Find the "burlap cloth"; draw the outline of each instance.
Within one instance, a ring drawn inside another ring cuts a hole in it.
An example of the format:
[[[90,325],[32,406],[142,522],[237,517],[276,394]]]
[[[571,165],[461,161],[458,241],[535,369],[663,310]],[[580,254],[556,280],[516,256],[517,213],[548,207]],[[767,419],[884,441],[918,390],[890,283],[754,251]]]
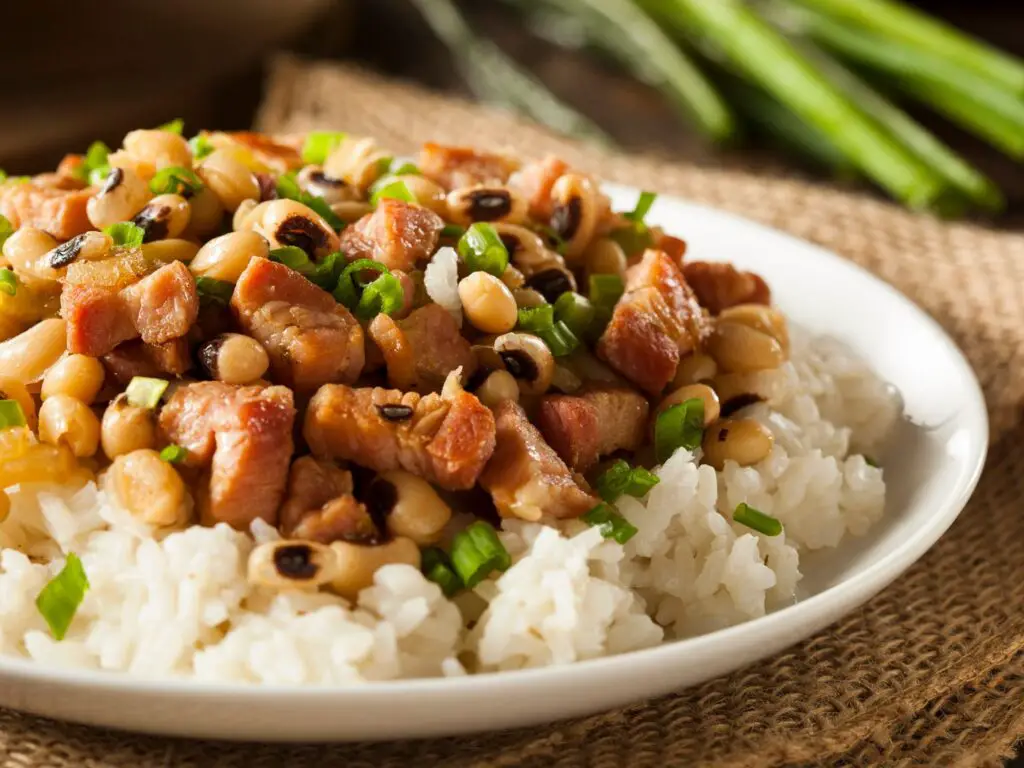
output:
[[[512,147],[529,155],[550,151],[602,176],[729,209],[831,248],[899,288],[934,316],[966,351],[984,387],[992,423],[991,460],[976,495],[957,523],[917,565],[868,605],[822,633],[767,662],[691,690],[615,712],[539,728],[462,738],[401,743],[290,747],[209,743],[115,734],[0,712],[0,766],[232,766],[262,768],[290,765],[615,766],[935,765],[996,765],[1011,754],[1014,740],[1024,736],[1024,431],[1019,419],[1024,393],[1024,237],[912,215],[883,202],[799,181],[673,165],[657,158],[616,155],[571,143],[504,115],[355,72],[283,59],[275,62],[259,124],[268,129],[341,128],[374,135],[398,151],[410,151],[423,139]]]

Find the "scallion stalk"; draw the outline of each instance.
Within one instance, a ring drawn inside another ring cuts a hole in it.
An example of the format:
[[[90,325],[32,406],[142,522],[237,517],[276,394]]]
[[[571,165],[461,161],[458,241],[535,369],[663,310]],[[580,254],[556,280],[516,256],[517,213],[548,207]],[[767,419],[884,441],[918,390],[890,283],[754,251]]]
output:
[[[460,238],[457,244],[457,251],[464,264],[471,272],[483,271],[500,278],[508,267],[509,257],[507,248],[492,224],[478,222],[471,225]]]
[[[18,401],[9,399],[4,399],[0,401],[0,429],[25,426],[27,422],[23,409]]]
[[[135,407],[152,410],[156,408],[169,385],[168,380],[147,377],[135,376],[129,383],[125,391],[126,397],[129,404]]]
[[[765,535],[773,537],[782,533],[783,529],[782,523],[777,519],[761,512],[745,503],[740,503],[735,509],[733,517],[734,521]]]
[[[580,517],[581,520],[591,526],[599,528],[604,538],[614,540],[620,544],[626,544],[639,530],[627,520],[608,503],[602,502]]]
[[[483,521],[476,521],[453,537],[450,555],[453,568],[467,588],[472,588],[494,571],[505,571],[511,566],[511,556],[498,537],[497,533],[491,525]]]
[[[58,575],[48,582],[36,599],[37,609],[46,622],[56,640],[63,640],[84,597],[90,586],[89,582],[80,559],[73,553],[68,553],[64,566]]]

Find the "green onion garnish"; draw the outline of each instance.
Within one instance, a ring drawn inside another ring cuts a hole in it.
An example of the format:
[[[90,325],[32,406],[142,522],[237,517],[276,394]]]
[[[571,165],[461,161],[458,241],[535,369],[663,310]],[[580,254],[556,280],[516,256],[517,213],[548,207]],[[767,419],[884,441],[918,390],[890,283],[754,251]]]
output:
[[[421,171],[416,164],[409,160],[404,160],[395,168],[395,162],[399,158],[395,158],[389,165],[389,173],[394,176],[411,175],[421,175]]]
[[[865,462],[870,466],[874,468],[879,468],[880,466],[876,460],[869,456],[864,455]]]
[[[568,244],[565,239],[561,237],[555,229],[546,225],[539,224],[534,226],[535,231],[540,235],[550,249],[554,250],[559,254],[564,256],[568,246]]]
[[[379,175],[389,174],[388,173],[395,159],[393,156],[387,156],[380,158],[377,162],[377,170]]]
[[[183,167],[175,166],[171,166],[160,169],[149,182],[150,191],[156,194],[178,194],[189,198],[203,190],[204,185],[197,175],[191,170]]]
[[[175,444],[171,444],[160,450],[159,458],[163,461],[174,464],[183,462],[188,457],[188,450],[181,446]]]
[[[381,313],[391,315],[401,310],[404,304],[404,291],[400,282],[395,276],[389,273],[385,273],[366,286],[363,290],[355,311],[357,316],[364,319],[369,319]]]
[[[59,641],[63,640],[82,601],[90,585],[81,562],[77,555],[69,552],[64,566],[60,573],[49,582],[38,595],[36,601],[37,608],[49,627],[54,637]]]
[[[268,256],[269,260],[280,263],[304,275],[310,274],[315,271],[315,266],[309,257],[307,253],[297,246],[285,246],[270,250]]]
[[[100,184],[109,172],[108,157],[110,153],[109,147],[103,141],[94,141],[88,148],[83,158],[83,162],[74,170],[73,175],[80,180],[95,185]]]
[[[632,468],[626,461],[620,459],[616,461],[604,472],[598,477],[594,487],[599,496],[607,502],[611,503],[624,494],[641,498],[660,481],[656,475],[641,467]]]
[[[642,222],[657,198],[657,194],[649,191],[642,191],[634,208],[631,212],[625,214],[626,218],[634,222]]]
[[[230,282],[220,280],[213,278],[201,276],[196,278],[196,286],[201,302],[207,303],[226,304],[230,301],[234,288],[234,284]]]
[[[636,527],[631,524],[609,504],[602,502],[580,517],[588,525],[599,528],[604,538],[612,539],[621,544],[625,544],[638,532]]]
[[[594,274],[589,277],[589,300],[596,307],[613,308],[624,293],[624,284],[622,278],[613,274]]]
[[[358,283],[359,272],[372,271],[378,273],[387,273],[387,269],[382,263],[369,259],[357,259],[346,266],[342,271],[333,292],[335,299],[349,309],[354,309],[358,303],[360,295],[359,289],[363,285]]]
[[[658,415],[655,424],[655,455],[658,462],[663,463],[679,448],[694,450],[702,443],[704,420],[704,402],[698,398],[692,398],[672,406]]]
[[[17,292],[18,282],[16,275],[10,268],[2,268],[0,271],[0,291],[10,296],[14,296]]]
[[[329,254],[319,263],[315,267],[311,273],[306,275],[307,279],[325,290],[332,291],[338,283],[339,279],[347,264],[344,254],[340,250]]]
[[[7,218],[0,214],[0,248],[8,238],[11,236],[15,230],[13,225]]]
[[[765,535],[773,537],[779,535],[783,530],[782,523],[777,519],[761,512],[745,503],[740,503],[735,509],[733,517],[734,521]]]
[[[554,306],[547,304],[534,307],[523,307],[518,309],[518,319],[517,324],[520,329],[534,333],[551,327],[554,322]]]
[[[303,161],[308,164],[323,164],[328,157],[344,140],[348,135],[344,132],[312,131],[306,137],[301,153]]]
[[[456,224],[446,224],[441,231],[441,238],[458,239],[466,232],[466,228]]]
[[[181,135],[184,127],[184,121],[180,118],[176,118],[159,126],[155,129]]]
[[[444,595],[448,597],[452,596],[463,588],[462,580],[453,569],[445,553],[437,547],[430,547],[423,550],[421,554],[421,569],[427,579],[434,582],[440,586]]]
[[[0,400],[0,429],[25,426],[27,423],[26,418],[21,406],[17,401],[8,399]]]
[[[501,277],[508,266],[509,260],[508,250],[495,229],[491,224],[478,222],[471,225],[460,238],[457,245],[457,250],[462,260],[471,272],[476,271],[484,271],[497,277]]]
[[[2,183],[6,181],[8,177],[8,174],[2,169],[0,169],[0,183]]]
[[[403,181],[399,179],[390,179],[390,177],[384,177],[386,183],[376,186],[371,190],[370,203],[374,206],[378,205],[381,200],[386,199],[394,199],[410,203],[415,203],[416,199]]]
[[[323,198],[307,193],[301,189],[296,179],[296,173],[292,171],[281,175],[277,178],[276,189],[278,197],[291,199],[302,203],[316,212],[336,231],[344,228],[344,222],[332,210]]]
[[[110,166],[106,164],[90,169],[88,176],[88,183],[93,186],[102,186],[112,170]]]
[[[518,318],[517,325],[519,329],[535,334],[543,340],[554,356],[561,357],[569,355],[581,346],[581,341],[565,322],[554,319],[554,306],[545,304],[535,307],[526,307],[518,309]]]
[[[194,160],[201,160],[213,152],[216,149],[205,134],[197,134],[188,141]]]
[[[596,312],[590,301],[578,293],[566,291],[554,303],[554,313],[556,319],[563,322],[578,338],[587,335],[593,324]]]
[[[111,237],[115,246],[134,247],[138,247],[142,245],[145,235],[145,231],[137,225],[131,222],[118,222],[102,229],[103,232]]]
[[[126,388],[126,396],[128,403],[134,407],[149,409],[155,409],[159,403],[160,399],[169,386],[169,381],[162,379],[134,376]]]
[[[455,536],[452,542],[451,553],[451,560],[455,571],[467,588],[472,588],[492,572],[507,570],[511,564],[510,555],[498,537],[494,527],[483,521],[476,521]]]

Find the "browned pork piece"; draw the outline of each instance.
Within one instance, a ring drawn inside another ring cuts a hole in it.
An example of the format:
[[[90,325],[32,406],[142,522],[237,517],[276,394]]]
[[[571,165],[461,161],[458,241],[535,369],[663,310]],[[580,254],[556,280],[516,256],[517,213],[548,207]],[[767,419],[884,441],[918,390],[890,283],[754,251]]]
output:
[[[9,181],[0,185],[0,214],[7,218],[16,229],[21,227],[42,229],[58,240],[67,240],[92,228],[86,212],[86,205],[93,192],[88,189],[67,189],[68,184],[37,182],[33,180],[25,183]]]
[[[477,365],[470,343],[462,335],[456,321],[448,311],[436,304],[430,304],[413,311],[406,319],[396,320],[382,312],[368,325],[368,333],[383,355],[387,368],[389,385],[397,389],[427,392],[439,389],[451,371],[461,367],[465,378],[469,378]]]
[[[283,264],[254,257],[240,276],[231,299],[231,305],[241,326],[266,348],[270,358],[273,379],[304,393],[326,383],[356,381],[364,366],[364,340],[362,328],[349,311],[329,294]]]
[[[649,394],[659,394],[674,377],[680,357],[700,347],[710,333],[710,324],[679,268],[668,255],[661,251],[647,250],[640,262],[627,270],[625,292],[616,305],[611,321],[599,341],[597,349],[599,356]]]
[[[164,440],[187,449],[184,465],[202,468],[209,466],[209,485],[199,493],[200,518],[207,524],[225,522],[239,529],[246,529],[257,517],[275,525],[285,490],[293,448],[292,429],[296,413],[291,390],[281,386],[234,386],[216,382],[200,382],[178,387],[161,411],[158,423]]]
[[[501,154],[481,151],[472,148],[440,145],[433,143],[426,143],[422,147],[418,162],[422,174],[448,190],[482,184],[504,184],[509,177],[518,167],[518,163],[514,159]]]
[[[280,528],[283,535],[290,538],[328,543],[339,540],[364,542],[379,538],[380,532],[365,506],[352,496],[354,486],[351,473],[331,461],[319,460],[311,456],[305,456],[295,460],[289,473],[286,500],[280,511]]]
[[[619,450],[636,451],[644,441],[649,409],[648,401],[636,391],[624,388],[591,391],[581,395],[548,395],[541,400],[537,420],[539,428],[547,442],[574,471],[585,472],[602,457]]]
[[[510,400],[504,400],[495,408],[496,430],[496,446],[492,457],[480,477],[480,485],[489,491],[500,514],[505,517],[516,517],[527,520],[539,520],[544,514],[559,518],[578,517],[593,508],[599,501],[581,488],[575,481],[571,472],[530,421],[522,407]]]
[[[299,149],[283,142],[271,135],[246,131],[227,133],[233,141],[244,146],[251,151],[255,158],[280,173],[303,167],[303,161]]]
[[[554,156],[549,156],[526,165],[509,179],[509,186],[518,191],[527,199],[531,216],[545,222],[550,219],[554,208],[554,202],[552,198],[552,189],[556,181],[570,170],[565,162]]]
[[[771,296],[769,286],[759,275],[748,271],[741,271],[729,263],[717,263],[696,261],[683,263],[683,272],[686,280],[692,289],[701,305],[714,315],[730,307],[741,304],[771,304]]]
[[[140,340],[136,340],[123,343],[102,357],[102,361],[109,375],[121,385],[127,385],[135,376],[162,378],[168,375],[179,376],[189,370],[192,365],[187,341],[182,337],[160,344],[146,344]]]
[[[394,199],[383,199],[376,209],[348,226],[341,234],[341,249],[349,261],[364,258],[378,261],[390,269],[409,271],[415,268],[418,263],[427,260],[436,249],[444,221],[434,212],[421,206]]]
[[[61,295],[61,313],[67,322],[67,344],[70,352],[101,358],[124,341],[140,338],[147,344],[158,345],[185,336],[198,316],[199,300],[195,282],[187,267],[182,262],[173,262],[121,290],[84,284],[66,285]]]
[[[304,426],[304,436],[313,454],[319,457],[350,460],[379,472],[403,469],[449,490],[471,489],[494,449],[495,429],[493,414],[476,397],[455,384],[457,374],[453,374],[442,393],[420,394],[380,388],[352,388],[341,385],[326,385],[320,388],[309,403]]]

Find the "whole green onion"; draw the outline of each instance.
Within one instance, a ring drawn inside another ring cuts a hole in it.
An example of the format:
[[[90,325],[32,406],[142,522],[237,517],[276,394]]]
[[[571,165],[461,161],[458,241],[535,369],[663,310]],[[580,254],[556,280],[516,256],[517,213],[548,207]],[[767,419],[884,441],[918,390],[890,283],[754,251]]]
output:
[[[145,231],[137,225],[131,222],[119,222],[103,228],[103,232],[111,237],[115,246],[128,247],[137,247],[141,246],[145,237]]]
[[[447,556],[442,550],[436,547],[428,547],[421,552],[421,569],[426,578],[435,583],[441,588],[444,595],[450,598],[464,587],[462,581],[458,575],[453,569]]]
[[[383,177],[385,183],[376,186],[371,190],[370,203],[374,206],[378,205],[381,200],[386,199],[394,199],[409,203],[415,203],[416,199],[405,183],[402,179],[397,179],[389,177]]]
[[[555,319],[562,322],[578,337],[584,337],[589,333],[594,321],[596,312],[594,307],[588,299],[575,292],[566,291],[556,300],[553,306]]]
[[[169,166],[158,170],[149,183],[150,191],[154,194],[178,194],[186,197],[190,197],[200,192],[204,187],[203,183],[191,169],[177,166]]]
[[[307,135],[302,148],[301,154],[303,162],[309,164],[323,164],[331,153],[347,138],[347,133],[343,132],[317,131],[311,131]]]
[[[658,415],[655,422],[655,453],[658,463],[664,463],[678,449],[694,450],[700,445],[703,436],[704,414],[704,402],[698,398],[691,398],[681,403],[671,406]]]
[[[234,288],[234,284],[229,282],[203,276],[196,277],[196,286],[201,302],[206,303],[222,304],[226,305],[230,300],[232,296]]]
[[[507,268],[509,261],[508,251],[494,227],[490,223],[478,222],[471,225],[460,238],[457,245],[457,250],[462,260],[470,271],[484,271],[497,277],[501,277]]]
[[[638,532],[637,528],[630,523],[609,504],[602,502],[586,513],[581,516],[581,520],[591,526],[599,528],[604,538],[614,540],[620,544],[625,544]]]
[[[159,458],[164,461],[170,463],[175,464],[183,462],[188,457],[188,450],[181,446],[175,444],[171,444],[160,450]]]
[[[21,406],[17,401],[8,399],[0,400],[0,429],[4,429],[14,427],[21,427],[27,424],[26,418]]]
[[[16,275],[10,268],[2,268],[0,271],[0,291],[10,296],[14,296],[17,292],[18,282]]]
[[[476,521],[453,537],[450,556],[455,571],[467,588],[472,588],[494,571],[505,571],[511,566],[511,557],[491,525],[483,521]]]
[[[779,520],[763,513],[745,503],[740,503],[735,509],[733,517],[734,521],[750,528],[765,535],[773,537],[783,532],[783,526]]]
[[[48,582],[36,598],[37,609],[46,622],[55,638],[59,641],[63,640],[90,585],[80,559],[73,553],[68,553],[64,566],[58,575]]]
[[[146,377],[134,376],[125,390],[128,403],[132,406],[147,409],[155,409],[169,385],[168,380]]]

